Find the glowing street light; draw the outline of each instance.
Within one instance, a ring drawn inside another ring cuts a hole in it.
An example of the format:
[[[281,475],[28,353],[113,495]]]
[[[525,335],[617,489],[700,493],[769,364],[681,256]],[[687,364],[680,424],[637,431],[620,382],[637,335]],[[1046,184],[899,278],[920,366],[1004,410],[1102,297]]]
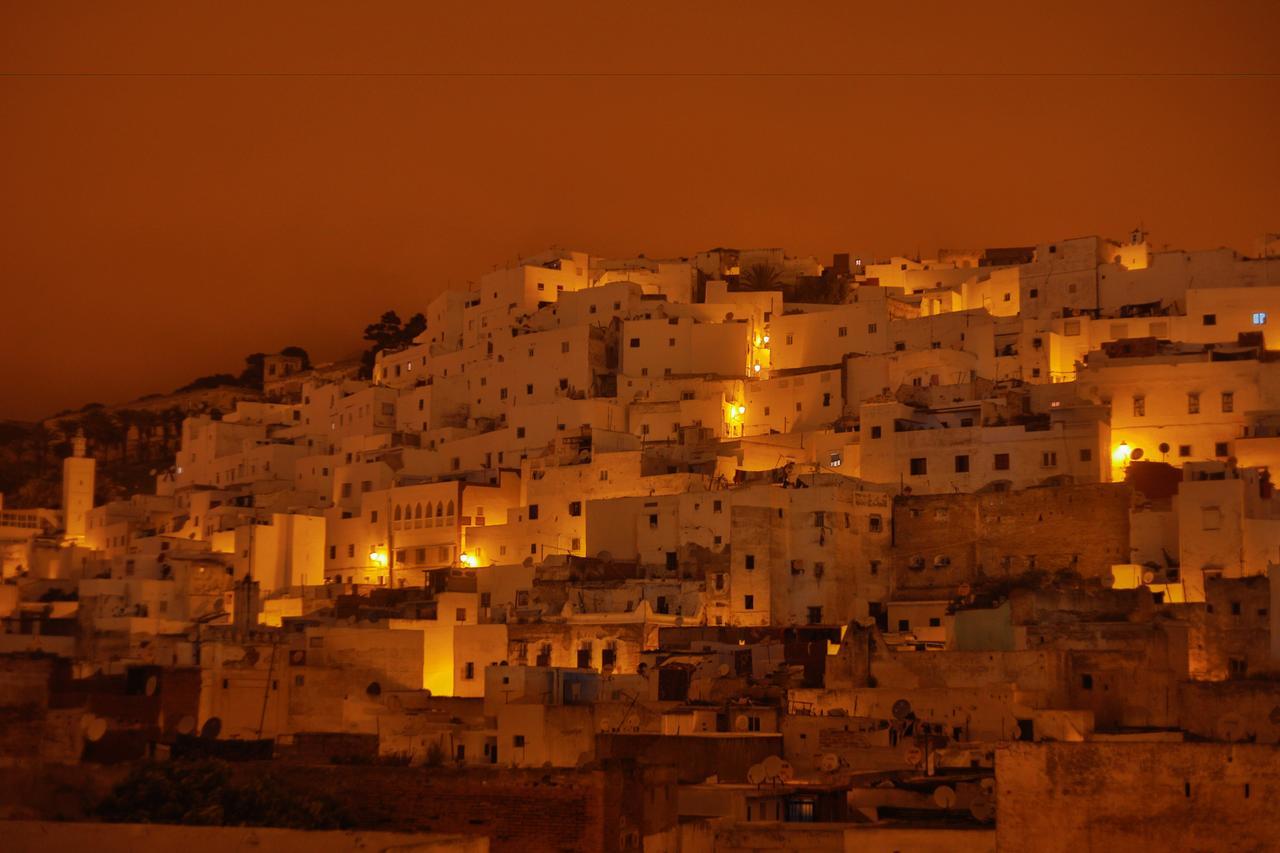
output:
[[[1126,442],[1122,442],[1112,451],[1113,462],[1117,464],[1122,464],[1129,459],[1131,451],[1130,445]]]
[[[472,554],[463,552],[459,557],[459,561],[462,566],[469,568],[473,568],[477,566],[478,560],[476,556]]]

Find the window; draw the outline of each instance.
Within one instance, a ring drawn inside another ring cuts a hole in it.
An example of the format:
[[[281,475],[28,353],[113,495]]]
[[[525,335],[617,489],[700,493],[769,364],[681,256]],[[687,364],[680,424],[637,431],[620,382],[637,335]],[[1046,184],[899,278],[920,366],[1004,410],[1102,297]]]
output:
[[[330,545],[328,550],[329,552],[329,559],[336,559],[336,545]]]
[[[579,517],[582,513],[582,505],[581,501],[570,501],[568,510],[571,517]]]
[[[348,544],[347,549],[347,558],[354,558],[355,554],[355,548],[354,544]]]
[[[817,625],[822,624],[822,606],[811,606],[807,608],[807,620],[809,625]]]
[[[844,326],[839,326],[837,332],[837,336],[842,338],[848,336],[848,327]]]
[[[1192,456],[1192,445],[1180,445],[1178,449],[1178,456],[1184,458]]]
[[[1215,456],[1221,457],[1225,457],[1229,455],[1228,442],[1215,442]]]
[[[1029,298],[1033,299],[1038,297],[1038,288],[1030,288],[1028,294]]]
[[[877,439],[881,438],[882,434],[882,427],[877,425],[871,427],[870,436],[873,439]]]
[[[923,457],[919,457],[910,459],[909,466],[910,474],[914,476],[923,476],[927,474],[927,459]]]
[[[744,557],[744,567],[748,570],[754,570],[755,566],[755,555],[751,554],[746,554]]]
[[[793,334],[787,334],[785,337],[785,345],[793,345],[793,338],[794,338]]]
[[[1188,392],[1187,397],[1187,414],[1200,414],[1200,392]]]
[[[522,426],[516,428],[516,437],[522,439],[526,437],[526,428]]]
[[[1056,467],[1058,463],[1056,451],[1044,451],[1042,454],[1042,467],[1047,468]]]
[[[1009,470],[1010,466],[1010,455],[1007,453],[998,453],[994,455],[994,464],[993,466],[995,470]]]
[[[528,516],[529,520],[537,520],[539,517],[539,505],[535,504],[531,504],[528,508]]]
[[[754,610],[754,596],[749,594],[744,596],[744,610]]]
[[[898,626],[898,631],[910,631],[910,623],[909,619],[899,619],[897,624]]]
[[[968,473],[970,469],[970,461],[968,455],[956,455],[954,460],[955,472],[958,473]]]
[[[561,350],[562,353],[570,353],[570,343],[567,341],[563,342],[562,341]]]
[[[930,627],[941,627],[941,621],[940,617],[929,617],[928,623]]]
[[[720,500],[713,500],[713,512],[717,513],[721,513],[723,508],[722,501]]]
[[[373,509],[370,513],[370,523],[377,523],[378,519],[378,511]]]
[[[1145,396],[1141,395],[1133,395],[1133,417],[1145,417]]]
[[[513,747],[522,748],[525,746],[525,735],[514,735],[512,743],[513,743]]]
[[[475,666],[474,662],[466,662],[464,666],[464,674],[463,676],[465,680],[473,680],[475,677]]]
[[[636,338],[631,338],[629,344],[631,348],[640,348],[640,340],[637,336]]]
[[[868,334],[875,334],[877,330],[877,323],[869,323],[867,328]]]
[[[883,525],[883,519],[881,515],[877,514],[871,514],[868,518],[868,531],[872,533],[878,533],[882,531]]]
[[[1216,314],[1204,314],[1202,320],[1203,326],[1212,326],[1216,325]]]
[[[1082,462],[1090,462],[1092,459],[1092,450],[1089,448],[1083,448],[1079,450],[1079,460]]]
[[[1265,325],[1267,321],[1267,312],[1254,312],[1251,317],[1253,325]]]
[[[1093,679],[1092,674],[1086,673],[1081,675],[1081,688],[1087,690],[1092,690],[1093,686]]]
[[[1081,332],[1081,324],[1079,320],[1069,320],[1064,323],[1064,336],[1078,336]]]
[[[465,622],[467,618],[465,608],[456,608],[455,615],[455,621],[460,622]]]
[[[1224,391],[1221,395],[1221,411],[1224,413],[1230,413],[1234,411],[1234,394],[1230,391]]]

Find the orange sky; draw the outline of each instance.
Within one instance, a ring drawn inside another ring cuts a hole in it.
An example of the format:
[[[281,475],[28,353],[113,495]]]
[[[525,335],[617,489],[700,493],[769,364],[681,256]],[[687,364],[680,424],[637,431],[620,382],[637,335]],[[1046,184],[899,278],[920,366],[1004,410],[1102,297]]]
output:
[[[8,0],[0,12],[0,417],[32,418],[92,401],[113,402],[174,387],[199,374],[237,370],[244,353],[300,343],[321,360],[354,353],[364,324],[388,307],[411,313],[441,289],[552,244],[603,254],[681,255],[717,245],[778,246],[823,257],[842,249],[882,255],[951,246],[1011,245],[1088,233],[1122,235],[1141,220],[1159,246],[1253,248],[1260,233],[1280,231],[1280,6],[1273,2],[1173,3],[896,3],[879,9],[849,2],[554,3],[94,2],[33,3]]]

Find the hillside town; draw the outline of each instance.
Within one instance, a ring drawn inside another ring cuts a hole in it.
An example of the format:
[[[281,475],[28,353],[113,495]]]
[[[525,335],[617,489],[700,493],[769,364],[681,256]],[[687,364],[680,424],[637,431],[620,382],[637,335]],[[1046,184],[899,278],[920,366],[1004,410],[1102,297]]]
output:
[[[1280,595],[1268,578],[1280,561],[1280,501],[1269,468],[1280,470],[1280,256],[1156,248],[1141,229],[1131,234],[883,259],[848,251],[823,260],[771,250],[716,249],[681,258],[602,258],[555,248],[446,291],[426,283],[418,322],[393,326],[364,360],[314,365],[295,347],[260,359],[260,392],[208,389],[172,423],[176,454],[155,467],[153,489],[95,501],[99,441],[70,435],[57,506],[0,506],[0,764],[9,776],[0,805],[4,817],[97,820],[96,801],[139,769],[215,761],[235,779],[262,773],[341,804],[347,828],[448,835],[458,850],[822,851],[1216,849],[1227,827],[1235,850],[1271,850],[1280,834]],[[149,425],[135,423],[119,442],[146,442]]]

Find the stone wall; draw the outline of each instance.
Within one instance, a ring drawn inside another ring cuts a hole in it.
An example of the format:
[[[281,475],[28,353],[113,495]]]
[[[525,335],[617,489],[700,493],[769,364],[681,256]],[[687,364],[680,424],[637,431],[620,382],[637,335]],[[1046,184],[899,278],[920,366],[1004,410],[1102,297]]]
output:
[[[1265,745],[1155,742],[1105,743],[1018,743],[997,749],[997,846],[1002,852],[1033,851],[1040,853],[1117,850],[1216,850],[1249,851],[1273,850],[1280,835],[1280,812],[1273,807],[1280,793],[1280,748]]]

